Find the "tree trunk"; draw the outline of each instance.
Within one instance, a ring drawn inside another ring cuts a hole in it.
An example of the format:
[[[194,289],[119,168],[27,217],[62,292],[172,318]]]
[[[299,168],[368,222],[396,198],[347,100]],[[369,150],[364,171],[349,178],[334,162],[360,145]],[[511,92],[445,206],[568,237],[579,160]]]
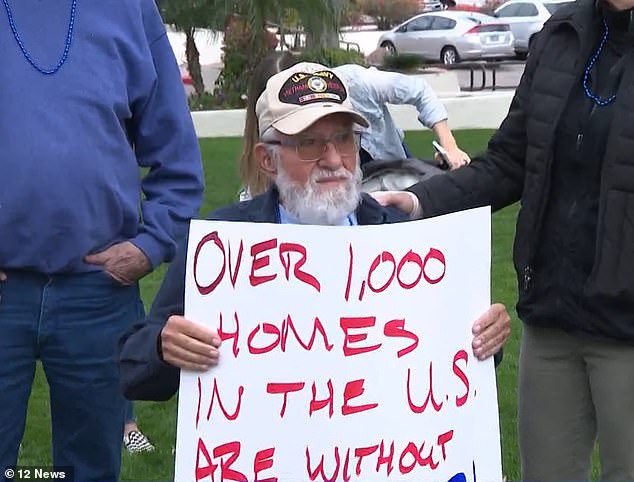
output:
[[[392,27],[390,20],[385,17],[376,17],[377,29],[380,30],[388,30]]]
[[[199,56],[199,52],[194,40],[194,35],[195,29],[191,28],[185,31],[186,37],[186,56],[189,74],[192,80],[193,87],[197,95],[200,96],[205,92],[204,82],[203,81]]]
[[[330,25],[324,24],[320,32],[315,32],[306,31],[306,48],[310,50],[319,50],[331,48],[339,48],[339,30]]]
[[[301,35],[299,31],[300,30],[296,30],[294,35],[293,48],[294,51],[300,50],[302,46],[301,45]]]

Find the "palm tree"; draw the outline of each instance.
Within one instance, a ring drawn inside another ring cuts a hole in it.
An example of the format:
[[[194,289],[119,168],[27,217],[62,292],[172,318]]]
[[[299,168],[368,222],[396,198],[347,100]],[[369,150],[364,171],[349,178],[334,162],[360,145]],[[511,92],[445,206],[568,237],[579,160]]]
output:
[[[197,29],[215,27],[219,22],[219,18],[224,13],[218,10],[219,3],[227,3],[216,0],[157,0],[164,21],[172,25],[178,30],[184,32],[186,37],[186,60],[193,87],[198,96],[204,94],[205,89],[200,66],[199,52],[194,40],[194,35]]]
[[[188,68],[196,94],[201,96],[205,90],[201,72],[198,50],[194,41],[195,29],[205,28],[217,32],[226,32],[231,25],[236,25],[235,20],[240,19],[239,23],[242,27],[240,35],[245,34],[244,42],[235,42],[225,37],[224,59],[225,65],[220,76],[220,83],[238,95],[246,93],[246,87],[250,74],[263,53],[270,48],[266,26],[268,21],[276,21],[280,26],[284,11],[291,8],[296,10],[306,33],[306,47],[313,49],[339,46],[339,19],[348,0],[157,0],[165,22],[172,25],[186,34],[186,53]]]
[[[266,28],[268,22],[276,23],[281,26],[285,12],[293,8],[297,13],[306,33],[307,47],[316,49],[339,45],[339,20],[344,6],[348,0],[241,0],[234,3],[231,12],[243,20],[245,26],[243,30],[235,29],[242,38],[230,39],[225,31],[224,66],[218,81],[219,89],[233,107],[243,106],[245,101],[237,99],[245,94],[251,74],[257,63],[272,47],[270,41],[271,34]],[[239,20],[236,25],[240,25]]]
[[[312,49],[335,47],[339,46],[339,22],[343,11],[348,4],[350,0],[245,0],[238,2],[240,6],[237,12],[245,16],[248,22],[253,28],[254,40],[262,40],[260,36],[267,20],[275,20],[280,26],[285,10],[292,9],[296,11],[307,35],[306,47]]]
[[[349,4],[348,0],[321,0],[321,11],[317,12],[312,12],[300,9],[299,11],[300,19],[306,33],[306,45],[307,49],[316,50],[320,50],[328,48],[339,48],[340,21],[347,5]]]

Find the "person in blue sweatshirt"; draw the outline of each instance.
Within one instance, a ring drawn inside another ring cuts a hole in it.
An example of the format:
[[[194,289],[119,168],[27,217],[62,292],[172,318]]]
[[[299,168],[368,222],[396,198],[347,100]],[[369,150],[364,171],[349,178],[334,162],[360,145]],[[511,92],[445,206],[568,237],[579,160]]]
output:
[[[0,416],[0,467],[16,465],[37,358],[42,362],[50,390],[54,465],[74,467],[75,481],[118,481],[126,402],[120,390],[115,353],[117,339],[135,321],[141,305],[138,280],[175,255],[176,244],[202,203],[203,179],[200,153],[178,68],[154,0],[54,0],[4,0],[0,10],[0,268]]]

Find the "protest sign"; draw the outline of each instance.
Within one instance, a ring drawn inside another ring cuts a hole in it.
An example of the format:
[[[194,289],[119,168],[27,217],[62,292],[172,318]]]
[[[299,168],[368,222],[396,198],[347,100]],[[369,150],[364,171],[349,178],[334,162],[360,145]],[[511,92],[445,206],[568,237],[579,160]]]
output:
[[[218,330],[222,341],[220,364],[205,374],[184,372],[180,384],[175,479],[179,482],[210,481],[418,481],[498,481],[502,479],[495,375],[492,360],[480,362],[472,354],[472,324],[490,305],[490,208],[481,208],[422,221],[380,226],[329,227],[196,221],[191,224],[186,278],[185,317]]]

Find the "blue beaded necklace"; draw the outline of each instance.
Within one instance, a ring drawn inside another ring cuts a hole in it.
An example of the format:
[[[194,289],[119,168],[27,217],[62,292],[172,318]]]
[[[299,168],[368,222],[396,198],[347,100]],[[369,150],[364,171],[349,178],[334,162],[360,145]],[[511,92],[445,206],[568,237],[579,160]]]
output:
[[[601,41],[597,50],[589,61],[584,73],[583,82],[583,87],[586,97],[594,101],[599,106],[606,106],[616,99],[616,93],[606,98],[602,98],[592,92],[588,84],[589,77],[591,69],[593,68],[601,53],[608,39],[609,31],[606,19],[603,17],[604,32]]]
[[[45,75],[51,75],[56,73],[63,65],[68,57],[72,41],[76,15],[76,8],[77,0],[72,0],[71,11],[68,30],[66,37],[64,50],[60,60],[55,67],[48,69],[39,66],[26,48],[18,32],[8,0],[3,0],[11,30],[15,39],[18,44],[23,55],[32,66],[41,73]]]

